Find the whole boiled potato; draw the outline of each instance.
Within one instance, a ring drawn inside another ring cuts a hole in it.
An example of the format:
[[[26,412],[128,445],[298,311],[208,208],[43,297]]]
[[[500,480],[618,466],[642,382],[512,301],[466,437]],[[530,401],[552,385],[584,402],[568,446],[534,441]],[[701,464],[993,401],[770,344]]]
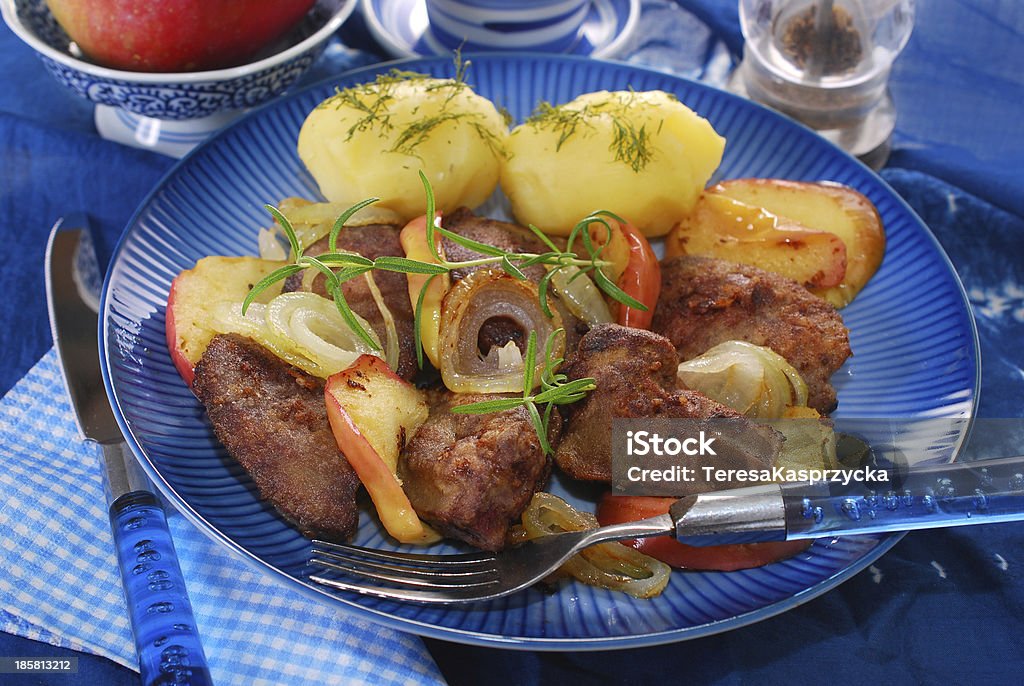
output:
[[[298,153],[325,196],[331,202],[353,204],[369,197],[381,198],[379,205],[395,211],[406,221],[425,212],[425,194],[418,172],[422,169],[431,183],[439,210],[446,212],[463,205],[475,208],[490,196],[497,184],[508,134],[506,121],[489,100],[474,93],[468,85],[456,80],[392,74],[381,76],[374,82],[342,90],[320,104],[307,117],[298,136]]]
[[[557,235],[569,234],[575,224],[592,211],[606,209],[621,215],[649,236],[662,236],[693,209],[699,195],[721,161],[725,143],[708,122],[667,93],[659,91],[641,92],[597,92],[585,94],[558,108],[543,104],[527,121],[513,130],[509,138],[509,156],[502,169],[501,183],[518,221]]]

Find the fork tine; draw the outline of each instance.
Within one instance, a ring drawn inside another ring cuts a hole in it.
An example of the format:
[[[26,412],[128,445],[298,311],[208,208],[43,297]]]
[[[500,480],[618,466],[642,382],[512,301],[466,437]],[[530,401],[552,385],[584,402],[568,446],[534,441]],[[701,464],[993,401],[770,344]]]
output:
[[[317,556],[318,552],[314,550],[314,556],[309,560],[310,564],[320,564],[324,566],[329,566],[333,563],[350,567],[354,569],[365,569],[402,574],[412,578],[432,578],[443,574],[447,578],[470,578],[483,575],[497,573],[493,567],[482,567],[477,569],[458,566],[453,568],[439,567],[434,568],[410,565],[403,562],[385,562],[370,558],[351,557],[332,553],[319,553],[322,557]]]
[[[329,560],[314,558],[308,563],[318,566],[372,579],[413,587],[439,589],[462,588],[476,588],[495,584],[499,581],[495,570],[485,570],[455,574],[448,572],[439,573],[405,568],[395,565],[339,559]]]
[[[359,557],[389,563],[402,562],[412,565],[421,565],[425,567],[442,567],[446,570],[450,567],[467,567],[480,566],[484,564],[493,565],[496,558],[494,553],[485,552],[456,554],[421,554],[396,551],[387,551],[346,544],[341,544],[318,540],[313,540],[313,554],[350,558]]]
[[[308,579],[320,585],[343,591],[347,591],[387,600],[409,601],[432,605],[442,605],[462,603],[486,600],[495,596],[483,593],[479,588],[462,589],[458,588],[447,589],[442,593],[436,589],[430,590],[422,590],[407,588],[392,588],[368,586],[356,583],[351,583],[337,578],[312,575]]]

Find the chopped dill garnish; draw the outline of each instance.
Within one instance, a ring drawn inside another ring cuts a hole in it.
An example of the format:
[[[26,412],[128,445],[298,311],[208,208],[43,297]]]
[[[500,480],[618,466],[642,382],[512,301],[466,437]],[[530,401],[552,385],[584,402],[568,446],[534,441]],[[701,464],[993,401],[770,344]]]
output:
[[[393,69],[386,73],[377,75],[374,81],[342,89],[337,89],[334,95],[323,101],[317,108],[350,108],[360,115],[346,131],[346,140],[351,140],[355,134],[374,129],[381,135],[394,133],[396,129],[391,113],[392,106],[398,98],[397,89],[399,85],[410,82],[424,82],[423,91],[430,93],[445,93],[438,113],[424,116],[403,126],[389,151],[417,157],[416,148],[429,138],[432,132],[444,123],[465,120],[494,153],[502,156],[506,154],[500,139],[485,125],[484,116],[481,112],[459,111],[453,104],[454,98],[470,88],[466,80],[467,71],[471,63],[463,60],[460,51],[456,50],[454,57],[455,74],[453,78],[443,79],[412,71]],[[416,115],[418,110],[414,109],[411,114]]]
[[[556,152],[571,137],[576,133],[581,124],[593,129],[593,125],[589,120],[591,110],[589,104],[580,109],[569,109],[564,106],[554,106],[546,101],[541,101],[525,123],[541,129],[548,128],[559,135],[556,145]]]
[[[591,135],[595,129],[594,122],[605,115],[609,118],[612,126],[612,140],[609,146],[614,161],[625,163],[635,172],[641,171],[654,157],[653,139],[646,122],[637,127],[635,121],[628,114],[636,99],[636,93],[630,89],[627,99],[613,96],[602,102],[589,102],[581,107],[563,105],[555,106],[545,101],[540,102],[525,123],[541,130],[548,130],[558,135],[556,152],[572,137],[578,134],[584,136]],[[665,120],[661,119],[654,133],[659,133]]]

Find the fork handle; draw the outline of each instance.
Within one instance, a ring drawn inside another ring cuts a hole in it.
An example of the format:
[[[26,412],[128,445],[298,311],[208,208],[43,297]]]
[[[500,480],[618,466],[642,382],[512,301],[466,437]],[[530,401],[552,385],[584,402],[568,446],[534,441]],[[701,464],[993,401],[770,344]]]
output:
[[[110,519],[126,601],[135,639],[143,686],[168,683],[202,686],[212,684],[206,658],[199,640],[191,607],[163,508],[155,496],[148,491],[132,491],[117,498],[109,508]]]

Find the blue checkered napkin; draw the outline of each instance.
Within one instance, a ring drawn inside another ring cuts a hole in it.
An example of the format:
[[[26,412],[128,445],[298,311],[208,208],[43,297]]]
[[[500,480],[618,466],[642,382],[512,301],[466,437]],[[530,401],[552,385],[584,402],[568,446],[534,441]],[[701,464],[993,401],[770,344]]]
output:
[[[0,630],[72,649],[95,653],[135,669],[135,654],[106,513],[98,455],[78,437],[54,352],[49,352],[0,402],[0,569]],[[444,684],[438,669],[418,638],[342,615],[262,577],[216,545],[179,514],[170,516],[170,525],[215,683],[220,684],[320,684],[327,683],[399,685]]]

